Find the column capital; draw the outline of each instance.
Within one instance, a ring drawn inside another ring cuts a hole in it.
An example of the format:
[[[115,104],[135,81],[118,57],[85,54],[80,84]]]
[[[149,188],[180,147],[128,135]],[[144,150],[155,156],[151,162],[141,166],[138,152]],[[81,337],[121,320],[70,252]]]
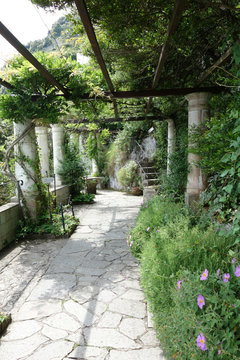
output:
[[[35,126],[35,129],[36,133],[40,134],[44,134],[48,133],[48,127],[46,126]]]
[[[206,107],[206,105],[212,95],[211,93],[207,92],[194,92],[196,93],[191,93],[185,96],[188,101],[189,109]]]
[[[63,128],[62,124],[53,124],[51,125],[52,131],[56,132],[59,131],[63,131],[64,130],[64,126]]]

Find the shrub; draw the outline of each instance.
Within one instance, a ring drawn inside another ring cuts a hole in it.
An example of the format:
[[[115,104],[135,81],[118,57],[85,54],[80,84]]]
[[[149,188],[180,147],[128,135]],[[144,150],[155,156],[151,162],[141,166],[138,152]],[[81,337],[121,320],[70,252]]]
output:
[[[61,166],[58,171],[58,173],[62,178],[66,185],[72,185],[72,190],[73,196],[77,194],[84,188],[85,184],[86,168],[87,168],[86,164],[80,154],[76,144],[69,144],[69,140],[66,135],[64,146],[64,158],[61,162]]]
[[[239,315],[240,303],[239,297],[240,293],[239,288],[240,283],[238,270],[236,277],[236,268],[240,268],[229,264],[228,273],[225,273],[219,269],[209,273],[205,280],[201,280],[201,271],[192,273],[185,270],[181,274],[179,278],[184,280],[177,283],[172,289],[173,312],[164,314],[167,316],[161,318],[161,325],[158,329],[164,346],[167,353],[175,358],[182,359],[187,359],[191,358],[198,359],[239,359],[240,355],[239,344],[240,337],[239,332],[240,319]],[[204,337],[205,346],[201,347],[201,343],[197,342],[197,338],[202,333]],[[203,274],[206,270],[202,269]]]
[[[234,243],[234,238],[219,236],[213,224],[203,216],[194,216],[183,203],[176,204],[159,196],[148,203],[144,203],[141,207],[136,226],[129,236],[128,242],[133,254],[141,260],[141,282],[154,317],[155,325],[163,347],[170,358],[184,359],[215,359],[218,344],[224,344],[225,350],[222,346],[222,354],[229,354],[223,359],[228,359],[238,355],[236,348],[239,338],[234,338],[233,323],[240,321],[239,316],[232,322],[238,310],[239,285],[236,276],[229,288],[224,287],[222,279],[216,277],[216,270],[221,268],[221,274],[230,273],[232,279],[234,277],[229,268],[229,264],[237,247]],[[205,295],[209,305],[205,318],[197,316],[201,314],[195,300],[199,294]],[[207,340],[208,351],[206,352],[197,347],[197,337],[202,332]],[[209,276],[208,282],[199,281],[199,274],[208,268]],[[236,305],[236,310],[224,305],[230,303]],[[177,284],[181,285],[183,291],[179,293]],[[217,298],[221,299],[221,304],[216,302]],[[233,338],[237,343],[232,346]],[[225,335],[223,329],[228,329]]]
[[[123,167],[117,172],[117,177],[119,182],[123,187],[127,189],[133,186],[133,185],[137,185],[139,181],[138,180],[138,166],[136,162],[132,160],[131,160]]]

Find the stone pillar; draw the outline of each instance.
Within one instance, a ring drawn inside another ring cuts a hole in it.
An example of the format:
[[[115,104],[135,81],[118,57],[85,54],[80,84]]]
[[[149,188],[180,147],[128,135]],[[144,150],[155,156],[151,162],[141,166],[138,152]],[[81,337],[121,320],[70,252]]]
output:
[[[35,128],[39,150],[39,151],[41,171],[42,176],[44,177],[48,176],[45,174],[47,173],[49,177],[49,155],[48,136],[48,127],[40,126],[39,126]]]
[[[206,180],[200,168],[195,164],[200,161],[200,156],[196,154],[188,153],[188,160],[190,167],[190,171],[188,175],[187,186],[185,197],[186,204],[189,205],[195,201],[198,201],[201,193],[205,190],[206,186]],[[201,92],[197,93],[192,93],[187,95],[186,97],[188,101],[188,131],[190,135],[191,130],[200,126],[208,115],[208,101],[210,97],[210,93]],[[191,146],[194,144],[188,144]]]
[[[20,187],[30,214],[33,219],[36,219],[38,211],[38,191],[35,183],[33,179],[36,177],[36,169],[37,163],[32,166],[26,160],[24,161],[24,156],[31,161],[37,160],[37,145],[35,132],[34,127],[14,148],[16,161],[15,162],[15,175],[17,180],[20,180]],[[31,120],[27,120],[24,124],[20,123],[14,123],[14,134],[16,140],[31,123]]]
[[[168,125],[168,149],[167,166],[167,175],[171,174],[170,173],[170,158],[172,154],[175,150],[176,146],[176,129],[175,124],[173,119],[167,119]]]
[[[79,151],[80,153],[84,152],[83,137],[83,136],[80,132],[79,139]]]
[[[92,159],[91,162],[91,175],[96,175],[97,172],[98,174],[98,167],[95,159]]]
[[[79,151],[79,134],[77,133],[71,133],[70,136],[70,143],[74,144],[77,148]]]
[[[62,180],[60,175],[58,175],[58,170],[61,166],[61,160],[63,160],[64,156],[63,146],[64,140],[64,130],[62,126],[58,124],[54,124],[56,125],[52,125],[52,130],[53,150],[53,156],[54,172],[56,176],[56,183],[57,187],[62,185]]]

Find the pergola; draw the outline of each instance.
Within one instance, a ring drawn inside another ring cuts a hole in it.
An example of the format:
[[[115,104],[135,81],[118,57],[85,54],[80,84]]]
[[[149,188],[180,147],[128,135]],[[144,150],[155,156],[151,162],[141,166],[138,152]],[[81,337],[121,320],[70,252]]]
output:
[[[206,18],[210,18],[212,22],[212,29],[216,28],[216,34],[219,34],[219,21],[222,21],[222,29],[230,29],[233,22],[240,23],[240,9],[227,0],[209,2],[205,0],[188,1],[184,0],[168,1],[168,8],[165,12],[164,1],[156,1],[157,9],[165,18],[166,30],[155,56],[156,67],[153,76],[148,78],[146,87],[126,90],[116,88],[109,72],[95,32],[90,11],[94,8],[91,1],[77,0],[64,0],[63,3],[72,5],[80,18],[85,30],[97,62],[108,85],[109,91],[103,93],[101,97],[91,98],[90,94],[79,95],[78,100],[83,101],[93,100],[98,101],[111,101],[114,109],[114,117],[100,120],[104,123],[112,122],[150,120],[168,120],[169,126],[169,139],[174,142],[174,124],[171,117],[185,101],[181,99],[181,102],[172,114],[166,114],[159,118],[148,114],[154,98],[163,97],[185,97],[189,103],[189,127],[199,125],[207,115],[207,105],[209,94],[218,94],[229,89],[215,84],[214,74],[223,64],[228,68],[232,60],[232,47],[238,43],[238,34],[233,32],[231,42],[226,38],[226,34],[222,33],[222,37],[210,43],[203,44],[208,38],[203,29],[201,34],[206,35],[205,39],[192,38],[192,44],[191,49],[197,49],[195,64],[196,70],[192,64],[194,53],[191,57],[191,63],[188,67],[186,54],[182,55],[183,50],[179,51],[178,46],[184,48],[184,43],[178,44],[182,35],[183,42],[191,38],[192,27],[197,26],[197,10],[202,15],[206,10]],[[66,89],[27,49],[0,21],[0,34],[24,57],[35,67],[50,84],[59,90],[58,96],[63,96],[71,101],[71,89]],[[195,164],[198,159],[196,155],[190,154],[189,161],[192,169],[189,175],[187,192],[190,198],[196,199],[204,188],[204,180],[200,170]],[[118,101],[125,99],[140,99],[143,97],[148,99],[144,112],[140,117],[129,117],[120,115]],[[12,85],[0,78],[0,85],[12,90]],[[203,55],[200,60],[197,56],[199,52],[199,44],[202,44]],[[191,16],[195,19],[189,28],[189,35],[186,27]],[[183,74],[188,75],[187,86],[180,85],[185,81]],[[218,48],[226,41],[224,52]],[[78,122],[87,123],[88,119],[83,118]],[[169,146],[169,152],[174,151],[174,146]],[[167,88],[166,83],[168,78],[171,86]],[[61,133],[56,143],[63,137]],[[99,25],[99,21],[95,19],[95,23]],[[179,66],[175,65],[179,58]],[[174,78],[177,85],[173,86]],[[180,65],[187,67],[183,70]],[[56,4],[62,1],[56,0]],[[146,10],[146,22],[148,22]],[[175,52],[179,55],[174,57]],[[153,8],[154,4],[149,2]],[[114,8],[114,3],[110,6]]]

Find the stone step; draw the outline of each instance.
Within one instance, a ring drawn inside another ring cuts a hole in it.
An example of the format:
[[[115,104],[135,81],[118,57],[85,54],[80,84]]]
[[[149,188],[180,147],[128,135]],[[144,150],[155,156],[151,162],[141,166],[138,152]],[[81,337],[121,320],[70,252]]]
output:
[[[145,173],[156,173],[156,169],[157,168],[153,167],[147,166],[149,167],[142,167],[142,168]]]
[[[153,179],[147,179],[143,180],[143,184],[144,188],[146,186],[157,185],[159,183],[159,179],[155,179],[157,178]]]
[[[158,178],[158,174],[155,172],[153,173],[144,173],[143,175],[144,179],[153,179],[151,178],[157,179]]]
[[[142,167],[155,167],[156,163],[157,162],[146,160],[142,160],[140,163]]]

